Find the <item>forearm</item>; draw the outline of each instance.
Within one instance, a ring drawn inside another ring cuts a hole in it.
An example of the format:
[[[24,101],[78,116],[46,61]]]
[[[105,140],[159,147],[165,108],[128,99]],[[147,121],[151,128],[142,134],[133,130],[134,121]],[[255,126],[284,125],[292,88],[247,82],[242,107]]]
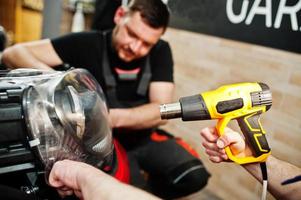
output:
[[[281,185],[282,182],[288,179],[290,179],[301,174],[301,169],[286,162],[284,162],[272,156],[270,156],[267,161],[268,179],[268,189],[271,194],[278,199],[300,199],[301,195],[301,182],[297,182],[292,184],[286,185]],[[262,179],[261,172],[259,164],[247,164],[243,166],[247,171],[259,181],[262,182]]]
[[[30,68],[49,69],[47,70],[51,69],[50,67],[37,59],[27,50],[25,49],[27,48],[21,45],[16,45],[14,46],[9,48],[5,50],[3,54],[2,61],[7,67],[12,69],[15,68],[26,67]]]
[[[112,126],[115,128],[140,129],[149,128],[154,127],[165,124],[167,120],[161,120],[160,114],[159,105],[158,103],[150,103],[138,107],[126,109],[111,109],[110,112],[110,117],[112,122]]]
[[[84,181],[81,182],[82,186],[81,190],[85,200],[96,200],[100,199],[111,200],[117,200],[121,199],[126,200],[145,199],[154,200],[159,198],[138,189],[120,182],[99,170],[95,169],[96,170],[92,172],[88,176],[85,172],[85,176]]]

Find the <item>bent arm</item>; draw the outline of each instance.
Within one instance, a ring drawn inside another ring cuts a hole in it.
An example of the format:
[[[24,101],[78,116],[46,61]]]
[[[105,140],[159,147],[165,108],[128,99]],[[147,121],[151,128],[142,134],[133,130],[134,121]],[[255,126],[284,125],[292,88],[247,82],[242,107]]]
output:
[[[150,200],[155,199],[159,199],[154,196],[143,191],[122,183],[105,173],[100,170],[85,163],[75,161],[67,160],[63,160],[55,163],[49,175],[49,183],[51,187],[57,188],[58,192],[63,196],[74,194],[81,199],[92,200],[102,199],[105,200],[117,200],[122,199],[126,200],[139,199],[148,199]]]
[[[151,200],[160,199],[156,197],[139,189],[135,188],[132,186],[124,184],[96,169],[92,170],[89,174],[85,173],[83,180],[80,184],[82,188],[81,192],[84,198],[84,199],[95,200],[101,199],[108,200],[117,200],[121,199],[126,200],[137,200],[146,199]]]
[[[300,199],[301,197],[301,183],[300,181],[298,182],[286,185],[281,185],[282,182],[288,179],[294,178],[295,177],[299,175],[301,175],[301,169],[293,165],[286,162],[280,160],[272,156],[270,156],[267,160],[266,162],[268,171],[268,190],[275,198],[280,199]],[[247,164],[242,166],[253,176],[259,181],[262,182],[262,179],[261,172],[259,164]]]
[[[174,84],[170,82],[153,82],[150,84],[149,95],[150,99],[150,103],[140,106],[132,108],[126,109],[110,109],[110,117],[113,128],[118,128],[137,129],[135,130],[154,127],[161,125],[166,124],[166,120],[161,120],[159,105],[163,103],[167,103],[171,102],[174,90]]]
[[[43,69],[48,69],[48,70],[52,67],[59,65],[63,63],[55,51],[49,39],[45,39],[37,41],[30,42],[17,44],[13,46],[6,49],[3,53],[2,61],[7,67],[12,69],[15,68],[19,68],[23,67]]]
[[[272,195],[278,199],[301,199],[301,181],[286,185],[281,185],[282,182],[295,177],[301,175],[301,169],[289,163],[280,160],[272,156],[269,156],[266,162],[268,175],[268,190]],[[205,148],[206,155],[208,153],[209,158],[212,162],[217,163],[223,162],[228,160],[228,156],[223,148],[229,146],[234,149],[238,152],[244,157],[252,152],[249,146],[245,144],[243,139],[240,134],[236,132],[229,128],[225,129],[225,133],[220,137],[218,135],[215,127],[210,127],[202,130],[201,134],[204,140],[202,144]],[[248,164],[242,165],[246,170],[260,182],[262,182],[262,175],[259,163],[254,163]]]

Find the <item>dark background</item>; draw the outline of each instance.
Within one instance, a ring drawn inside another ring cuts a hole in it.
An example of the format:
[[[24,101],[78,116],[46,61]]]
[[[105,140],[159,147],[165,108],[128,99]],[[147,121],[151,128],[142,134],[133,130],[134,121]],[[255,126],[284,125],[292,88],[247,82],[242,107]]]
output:
[[[289,15],[285,14],[283,16],[281,24],[279,29],[273,28],[280,0],[272,0],[272,27],[268,28],[265,24],[265,15],[255,15],[250,25],[246,25],[245,21],[254,2],[254,0],[250,0],[246,17],[241,23],[233,24],[229,19],[226,12],[226,6],[227,0],[169,0],[168,5],[171,11],[171,19],[170,26],[176,28],[184,29],[190,31],[202,33],[226,38],[236,40],[257,44],[270,47],[282,49],[294,52],[301,53],[301,33],[300,29],[301,25],[301,10],[297,11],[298,31],[292,30],[291,21]],[[233,10],[235,15],[237,15],[241,12],[243,0],[233,0]],[[286,0],[286,6],[295,6],[300,0]],[[260,6],[265,6],[266,0],[261,0]]]

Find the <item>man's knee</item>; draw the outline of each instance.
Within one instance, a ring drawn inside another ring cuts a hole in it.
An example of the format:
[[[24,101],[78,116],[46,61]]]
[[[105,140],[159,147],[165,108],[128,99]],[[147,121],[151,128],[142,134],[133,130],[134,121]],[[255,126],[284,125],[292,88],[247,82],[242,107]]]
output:
[[[175,190],[182,191],[182,195],[187,195],[198,191],[205,187],[207,183],[210,176],[209,172],[206,169],[200,160],[195,160],[181,165],[174,169],[171,173],[171,178],[172,184]]]
[[[167,173],[162,177],[152,177],[150,181],[151,188],[150,192],[151,192],[160,197],[164,199],[173,199],[182,197],[196,192],[200,190],[205,187],[209,179],[210,175],[204,167],[200,160],[196,159],[178,166],[172,170]]]

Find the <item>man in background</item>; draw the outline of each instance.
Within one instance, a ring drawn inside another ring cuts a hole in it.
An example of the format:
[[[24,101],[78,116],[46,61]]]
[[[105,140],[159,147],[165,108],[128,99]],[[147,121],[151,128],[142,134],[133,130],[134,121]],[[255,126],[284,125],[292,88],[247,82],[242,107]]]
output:
[[[18,44],[5,50],[2,61],[10,68],[27,67],[33,67],[43,69],[49,69],[67,63],[74,67],[86,68],[93,74],[104,90],[109,103],[111,125],[114,130],[114,136],[126,148],[130,167],[130,180],[131,184],[147,190],[162,198],[169,199],[181,197],[198,191],[206,185],[210,176],[197,154],[187,143],[158,128],[167,122],[160,119],[159,104],[171,102],[174,88],[173,77],[173,61],[171,51],[168,43],[159,39],[168,26],[169,14],[166,5],[160,0],[132,0],[128,6],[117,8],[113,20],[116,25],[112,31],[76,33],[57,38]],[[140,169],[144,170],[148,176],[141,176]]]

